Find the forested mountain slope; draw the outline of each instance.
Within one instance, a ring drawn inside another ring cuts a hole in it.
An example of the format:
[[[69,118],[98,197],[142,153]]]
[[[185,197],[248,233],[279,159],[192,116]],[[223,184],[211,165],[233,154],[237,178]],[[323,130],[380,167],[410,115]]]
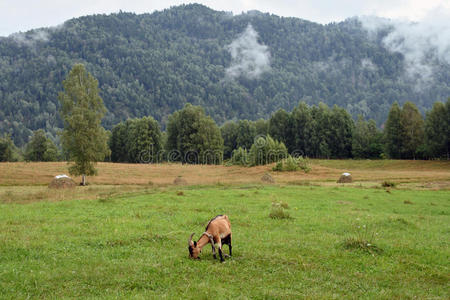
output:
[[[16,145],[22,145],[27,141],[31,131],[42,128],[54,136],[61,123],[58,114],[58,94],[62,89],[62,82],[74,63],[84,63],[89,71],[99,80],[101,95],[108,110],[103,126],[109,129],[115,124],[130,117],[152,116],[165,126],[168,115],[188,102],[202,106],[219,124],[230,119],[250,119],[265,118],[280,107],[290,111],[301,99],[309,104],[324,102],[330,105],[337,104],[347,109],[354,117],[360,114],[376,120],[379,126],[385,121],[392,102],[414,101],[421,110],[430,108],[434,101],[445,101],[450,94],[449,80],[450,73],[448,64],[436,61],[432,80],[420,85],[412,78],[405,77],[405,60],[402,54],[386,50],[381,39],[389,32],[389,28],[372,37],[355,18],[344,22],[322,25],[296,18],[284,18],[256,11],[234,16],[230,13],[215,11],[199,4],[179,6],[150,14],[119,13],[108,15],[94,15],[69,20],[59,27],[39,29],[0,38],[0,133],[11,133]]]

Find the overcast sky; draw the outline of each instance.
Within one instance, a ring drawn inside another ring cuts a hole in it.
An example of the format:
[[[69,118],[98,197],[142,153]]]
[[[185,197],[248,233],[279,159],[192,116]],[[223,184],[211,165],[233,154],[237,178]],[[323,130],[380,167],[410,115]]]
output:
[[[438,10],[450,12],[450,0],[444,0],[224,0],[199,0],[195,3],[201,3],[216,10],[232,11],[235,15],[250,10],[257,10],[271,13],[281,16],[293,16],[321,23],[328,23],[334,21],[340,21],[352,16],[373,15],[389,18],[396,18],[418,21],[427,16],[428,12]],[[41,27],[56,26],[71,18],[90,14],[118,12],[120,10],[139,13],[155,11],[184,3],[190,3],[189,1],[173,0],[69,0],[0,0],[0,36],[6,36],[12,33]]]

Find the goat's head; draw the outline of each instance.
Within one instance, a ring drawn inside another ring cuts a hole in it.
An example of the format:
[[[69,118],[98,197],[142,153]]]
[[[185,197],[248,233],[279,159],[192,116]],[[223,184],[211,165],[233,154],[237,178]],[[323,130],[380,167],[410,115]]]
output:
[[[198,257],[201,251],[202,250],[198,247],[197,246],[197,242],[193,241],[192,242],[192,238],[195,233],[192,233],[188,241],[189,257],[195,259],[199,259],[199,257]]]

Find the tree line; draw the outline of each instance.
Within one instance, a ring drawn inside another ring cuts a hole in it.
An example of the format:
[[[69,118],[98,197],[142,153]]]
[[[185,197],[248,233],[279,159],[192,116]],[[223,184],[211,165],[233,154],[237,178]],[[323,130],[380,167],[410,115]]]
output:
[[[207,115],[202,107],[188,104],[168,117],[166,132],[162,132],[159,123],[151,116],[129,119],[114,126],[111,131],[98,134],[108,136],[108,146],[110,151],[103,149],[101,153],[111,153],[105,157],[106,161],[126,163],[150,163],[168,161],[176,161],[188,163],[221,164],[224,160],[232,164],[258,165],[277,161],[280,157],[290,155],[317,158],[337,158],[374,159],[386,158],[399,159],[449,159],[450,147],[450,97],[446,103],[436,102],[423,118],[416,106],[409,101],[400,106],[397,102],[393,104],[383,128],[379,130],[374,120],[364,120],[361,115],[355,122],[346,110],[336,105],[331,108],[322,103],[316,106],[310,106],[303,102],[299,103],[292,111],[278,110],[268,120],[260,119],[256,121],[243,120],[229,121],[219,127],[211,117]],[[28,144],[21,148],[16,147],[10,137],[6,135],[0,138],[0,161],[54,161],[68,159],[68,154],[61,151],[42,129],[33,133]],[[268,157],[270,153],[278,153],[279,157]],[[68,148],[78,148],[76,144]]]

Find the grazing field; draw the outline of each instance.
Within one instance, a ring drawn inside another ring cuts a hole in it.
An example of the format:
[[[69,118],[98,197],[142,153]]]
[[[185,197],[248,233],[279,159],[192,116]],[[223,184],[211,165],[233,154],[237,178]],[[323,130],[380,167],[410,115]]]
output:
[[[250,298],[390,298],[449,299],[450,183],[450,162],[390,161],[312,160],[312,172],[271,172],[271,166],[251,168],[215,166],[191,166],[175,164],[141,165],[100,163],[98,177],[88,177],[91,186],[65,190],[54,190],[47,187],[53,176],[68,172],[66,163],[0,163],[0,299],[47,298]],[[227,214],[232,222],[233,236],[233,257],[222,264],[212,258],[210,246],[205,247],[199,261],[188,259],[187,241],[190,233],[196,232],[195,239],[202,233],[207,222],[217,214]],[[351,172],[354,182],[350,184],[337,184],[336,179],[344,171]],[[275,184],[263,184],[260,179],[268,171],[275,180]],[[186,180],[187,185],[176,185],[172,182],[180,175]],[[380,185],[385,181],[396,186],[386,188]]]
[[[144,194],[102,198],[94,200],[74,200],[55,202],[40,201],[29,204],[0,204],[0,296],[5,299],[28,298],[122,298],[134,297],[201,298],[386,298],[437,298],[448,299],[450,222],[449,191],[418,191],[316,186],[248,186],[156,188]],[[229,214],[233,228],[233,257],[222,264],[212,259],[210,247],[205,247],[199,262],[188,259],[187,240],[190,233],[195,232],[197,239],[210,218],[221,213]],[[272,202],[281,202],[286,207],[283,219],[270,218]]]

